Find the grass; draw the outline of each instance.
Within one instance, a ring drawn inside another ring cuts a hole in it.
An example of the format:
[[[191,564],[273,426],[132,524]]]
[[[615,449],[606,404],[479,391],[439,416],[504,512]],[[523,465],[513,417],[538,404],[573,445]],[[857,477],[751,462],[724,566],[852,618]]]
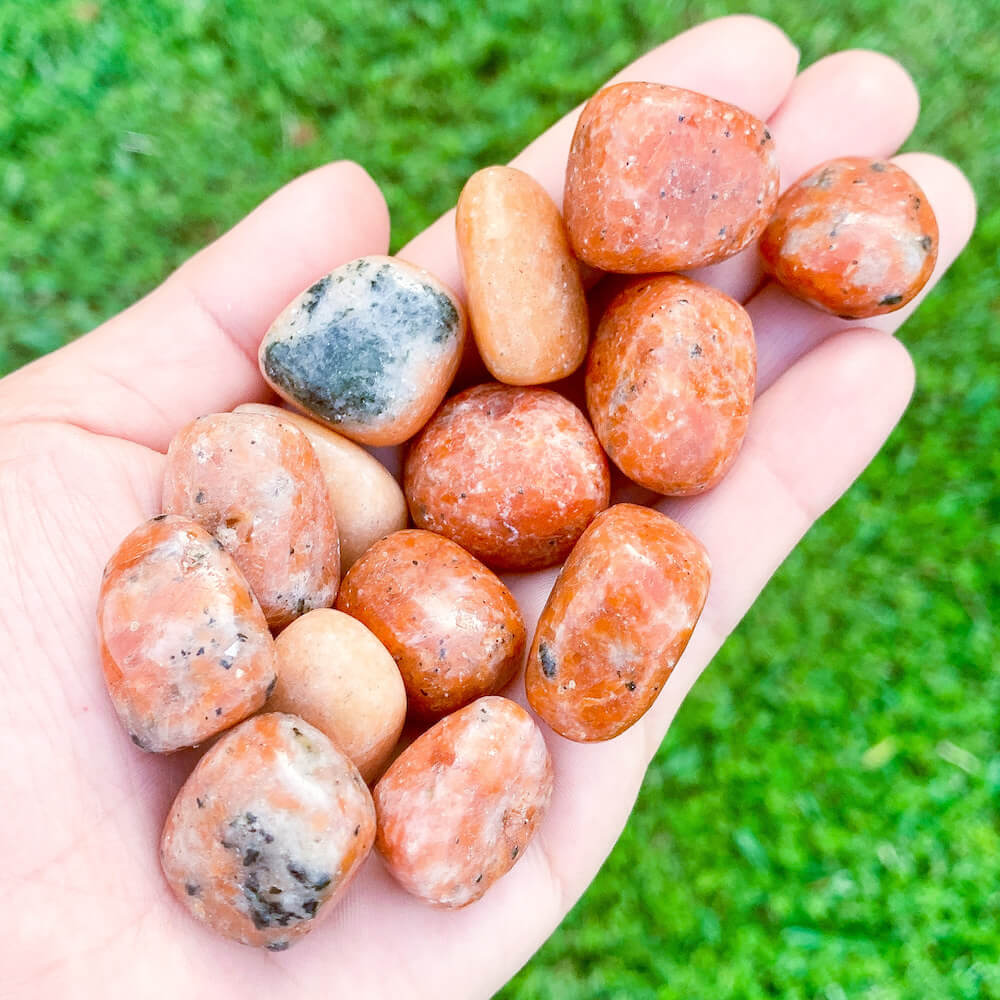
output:
[[[1000,259],[1000,210],[987,197],[1000,169],[1000,4],[993,0],[954,5],[918,0],[849,0],[821,10],[789,0],[748,5],[785,26],[809,62],[838,47],[872,46],[899,57],[918,81],[926,107],[911,148],[928,148],[956,159],[973,179],[984,210],[975,242],[903,335],[917,360],[919,390],[902,425],[866,474],[787,562],[689,699],[651,769],[630,824],[596,882],[542,951],[502,993],[505,1000],[735,998],[1000,998],[996,950],[1000,920],[1000,681],[993,669],[1000,555]],[[0,371],[9,370],[81,333],[151,288],[165,273],[294,174],[333,157],[361,160],[387,192],[397,247],[452,203],[465,176],[481,165],[502,161],[620,66],[663,37],[728,9],[725,3],[579,0],[565,4],[295,0],[51,2],[0,5]]]

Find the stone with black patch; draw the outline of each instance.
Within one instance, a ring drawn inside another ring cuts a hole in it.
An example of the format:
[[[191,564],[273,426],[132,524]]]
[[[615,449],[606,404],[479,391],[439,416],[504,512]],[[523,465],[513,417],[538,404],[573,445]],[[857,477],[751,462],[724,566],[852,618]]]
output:
[[[288,401],[348,437],[369,445],[401,444],[422,426],[441,402],[457,370],[465,335],[465,315],[455,295],[426,271],[392,257],[364,257],[344,265],[307,288],[278,316],[260,346],[259,360],[262,373],[274,389]]]

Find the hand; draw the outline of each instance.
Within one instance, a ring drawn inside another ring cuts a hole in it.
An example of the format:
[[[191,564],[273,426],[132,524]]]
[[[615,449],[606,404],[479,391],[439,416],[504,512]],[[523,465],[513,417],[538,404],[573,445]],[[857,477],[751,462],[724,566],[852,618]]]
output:
[[[0,381],[0,623],[4,641],[0,738],[6,796],[0,837],[5,997],[262,997],[274,996],[479,997],[493,992],[532,954],[590,882],[626,821],[647,765],[686,693],[796,541],[872,459],[905,407],[914,382],[910,358],[892,334],[911,309],[854,326],[813,310],[761,280],[753,249],[701,274],[748,305],[758,338],[760,395],[742,452],[725,482],[702,498],[657,503],[706,542],[715,568],[711,596],[691,644],[654,707],[640,723],[609,744],[578,745],[550,736],[558,781],[551,811],[523,860],[479,903],[457,912],[436,911],[406,896],[371,859],[330,919],[288,953],[261,953],[217,938],[193,922],[170,895],[157,864],[157,843],[165,811],[196,757],[192,752],[161,759],[136,751],[118,723],[105,692],[95,642],[95,607],[102,566],[125,533],[158,511],[165,447],[176,429],[198,415],[269,397],[256,367],[256,346],[277,311],[319,275],[356,256],[387,252],[389,224],[382,197],[366,174],[351,163],[325,166],[291,183],[130,309],[74,343]],[[779,30],[754,18],[732,17],[702,25],[655,50],[622,72],[622,78],[675,83],[737,104],[770,121],[786,185],[814,163],[841,153],[889,157],[905,139],[917,117],[917,97],[908,76],[888,58],[862,51],[833,54],[796,77],[797,53]],[[963,246],[974,222],[973,195],[958,169],[928,154],[908,154],[898,159],[928,193],[942,229],[935,283]],[[538,177],[558,201],[574,112],[529,146],[514,163]],[[460,288],[450,213],[400,252]],[[510,580],[531,630],[555,574],[547,571]]]

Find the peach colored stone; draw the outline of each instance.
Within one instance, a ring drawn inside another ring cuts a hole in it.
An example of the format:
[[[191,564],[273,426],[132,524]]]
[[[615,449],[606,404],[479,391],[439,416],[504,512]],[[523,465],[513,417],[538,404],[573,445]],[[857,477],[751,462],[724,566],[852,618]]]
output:
[[[302,430],[312,445],[322,470],[333,507],[340,543],[341,574],[346,573],[353,563],[377,540],[395,531],[406,527],[408,516],[405,498],[397,482],[385,467],[365,449],[325,426],[301,414],[265,404],[242,404],[234,412],[252,412],[270,414]]]
[[[216,933],[248,945],[281,951],[313,929],[334,907],[372,847],[376,827],[372,799],[358,771],[322,732],[293,715],[270,713],[246,721],[210,748],[178,793],[166,820],[159,854],[168,885],[189,913]]]
[[[608,504],[610,485],[607,464],[596,437],[582,413],[563,396],[551,390],[512,387],[491,383],[472,387],[448,400],[414,443],[405,462],[404,489],[415,525],[447,536],[494,569],[513,570],[535,569],[560,563],[591,519]]]
[[[755,389],[756,353],[751,321],[745,310],[734,300],[710,286],[678,276],[660,276],[633,281],[610,304],[600,322],[589,356],[586,377],[587,406],[597,435],[610,458],[631,480],[657,492],[673,495],[697,494],[717,484],[735,459],[747,429]]]
[[[761,254],[768,270],[792,294],[820,308],[849,319],[864,318],[899,310],[918,294],[932,274],[938,251],[938,225],[928,198],[908,173],[891,163],[857,156],[831,160],[812,169],[782,196],[761,240]]]
[[[368,783],[378,776],[400,737],[406,713],[406,694],[400,673],[391,655],[367,627],[348,615],[331,609],[316,609],[297,619],[282,632],[276,641],[278,681],[268,705],[269,710],[297,715],[321,730],[348,755]]]
[[[114,707],[135,744],[146,751],[165,752],[193,746],[242,720],[263,705],[275,681],[275,649],[262,612],[230,555],[201,526],[187,518],[161,515],[129,533],[107,564],[101,584],[97,615],[103,670]]]
[[[353,440],[370,445],[401,444],[423,426],[445,396],[458,368],[465,339],[465,315],[457,296],[426,271],[397,258],[374,256],[357,259],[336,269],[296,297],[276,319],[260,345],[259,360],[262,373],[273,389],[290,403]]]
[[[169,445],[164,481],[163,510],[194,518],[219,538],[244,573],[272,628],[280,628],[308,610],[332,605],[340,578],[337,526],[319,462],[306,436],[290,423],[268,415],[244,412],[213,415],[199,418],[181,430]]]
[[[422,717],[435,717],[454,710],[479,697],[500,691],[520,668],[526,642],[525,626],[513,595],[493,573],[454,542],[425,530],[408,530],[395,533],[377,543],[357,562],[344,580],[336,606],[366,625],[391,653],[402,675],[411,711]]]
[[[374,794],[378,823],[376,846],[391,873],[407,891],[437,906],[457,908],[477,900],[522,857],[550,802],[553,785],[553,768],[542,734],[533,719],[515,703],[497,696],[480,699],[439,722],[408,747],[377,784]]]
[[[612,739],[635,723],[652,705],[685,648],[706,601],[710,578],[710,561],[701,543],[679,524],[652,509],[619,503],[598,516],[581,538],[563,568],[542,613],[528,659],[526,689],[531,708],[558,733],[577,742]]]
[[[456,208],[457,241],[467,297],[470,323],[480,355],[491,374],[501,382],[516,385],[534,385],[565,378],[578,368],[585,358],[589,334],[588,312],[577,262],[572,253],[560,211],[541,185],[526,173],[511,167],[495,166],[478,171],[465,184]]]
[[[763,229],[778,197],[778,165],[771,137],[763,122],[741,109],[694,92],[660,84],[627,81],[601,90],[585,105],[575,130],[567,166],[564,213],[574,252],[587,263],[607,271],[637,273],[679,270],[717,262],[746,248]]]

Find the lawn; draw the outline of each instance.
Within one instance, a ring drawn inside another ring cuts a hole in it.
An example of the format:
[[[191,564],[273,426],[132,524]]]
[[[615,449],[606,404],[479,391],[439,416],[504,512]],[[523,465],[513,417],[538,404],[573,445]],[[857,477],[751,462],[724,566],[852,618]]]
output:
[[[932,3],[927,0],[847,0],[835,6],[761,0],[748,7],[781,23],[801,47],[805,64],[833,49],[868,45],[897,56],[915,77],[924,99],[924,114],[909,148],[927,148],[957,160],[975,184],[983,209],[977,238],[903,335],[917,362],[918,390],[904,422],[863,477],[789,559],[686,703],[651,769],[629,826],[595,883],[548,943],[502,994],[505,1000],[724,998],[1000,998],[1000,696],[993,617],[1000,605],[1000,213],[995,196],[1000,164],[1000,2]],[[679,29],[734,8],[723,3],[581,0],[564,4],[315,0],[86,0],[7,3],[0,17],[0,372],[54,348],[128,304],[285,180],[331,157],[362,161],[388,194],[397,248],[453,202],[467,174],[505,159],[629,59]]]

